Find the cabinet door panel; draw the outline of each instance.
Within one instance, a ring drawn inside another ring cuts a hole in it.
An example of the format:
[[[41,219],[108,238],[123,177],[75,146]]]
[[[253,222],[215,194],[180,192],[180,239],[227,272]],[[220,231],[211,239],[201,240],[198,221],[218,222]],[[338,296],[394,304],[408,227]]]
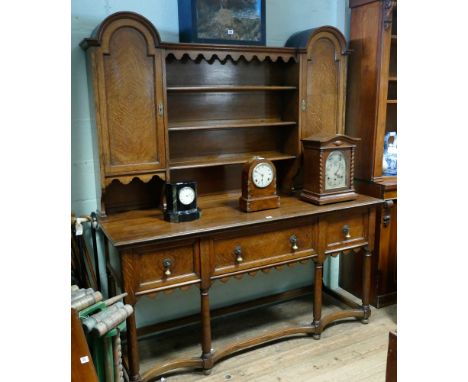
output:
[[[103,119],[104,135],[102,144],[106,175],[113,175],[153,170],[164,168],[165,163],[164,146],[164,120],[158,112],[158,105],[162,103],[162,81],[161,52],[154,48],[144,33],[133,26],[126,26],[115,30],[110,37],[107,49],[102,51],[103,88],[106,111]]]
[[[305,115],[304,122],[302,126],[302,138],[317,134],[326,134],[331,135],[344,133],[344,108],[346,73],[346,57],[340,44],[335,35],[329,32],[321,32],[312,38],[308,45],[306,58],[304,64],[305,87],[303,96],[305,100]]]

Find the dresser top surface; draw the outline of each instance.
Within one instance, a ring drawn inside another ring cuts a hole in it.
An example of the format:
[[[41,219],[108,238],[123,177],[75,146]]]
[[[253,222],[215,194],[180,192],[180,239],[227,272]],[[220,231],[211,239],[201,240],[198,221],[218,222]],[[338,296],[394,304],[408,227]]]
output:
[[[122,247],[179,238],[180,239],[198,235],[218,232],[224,230],[291,219],[347,210],[355,208],[381,204],[383,200],[363,195],[358,195],[357,199],[352,201],[318,206],[302,201],[296,196],[289,196],[281,195],[281,208],[246,213],[239,210],[238,203],[239,193],[199,197],[198,204],[202,211],[202,215],[200,219],[191,222],[175,223],[165,222],[162,211],[158,209],[131,211],[112,215],[98,219],[105,234],[115,247]]]

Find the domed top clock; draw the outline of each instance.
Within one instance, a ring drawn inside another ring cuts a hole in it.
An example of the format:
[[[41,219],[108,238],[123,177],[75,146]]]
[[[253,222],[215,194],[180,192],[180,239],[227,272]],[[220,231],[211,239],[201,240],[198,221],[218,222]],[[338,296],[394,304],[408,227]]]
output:
[[[276,170],[274,164],[270,161],[264,158],[258,156],[253,158],[244,165],[242,173],[242,195],[239,200],[239,204],[241,211],[250,212],[276,208],[280,207],[280,198],[277,194],[276,183]]]
[[[356,199],[357,195],[354,189],[354,163],[356,143],[361,139],[349,137],[345,135],[325,136],[315,135],[302,140],[303,148],[304,184],[300,199],[320,205]]]

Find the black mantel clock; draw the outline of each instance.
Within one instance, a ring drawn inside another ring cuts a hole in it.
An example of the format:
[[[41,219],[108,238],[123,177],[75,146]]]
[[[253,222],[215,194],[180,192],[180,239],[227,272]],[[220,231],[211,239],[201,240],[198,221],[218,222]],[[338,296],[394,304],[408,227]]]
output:
[[[166,209],[164,212],[164,220],[171,222],[184,222],[196,220],[201,217],[201,211],[197,206],[197,182],[178,182],[173,184],[169,183],[166,184]]]

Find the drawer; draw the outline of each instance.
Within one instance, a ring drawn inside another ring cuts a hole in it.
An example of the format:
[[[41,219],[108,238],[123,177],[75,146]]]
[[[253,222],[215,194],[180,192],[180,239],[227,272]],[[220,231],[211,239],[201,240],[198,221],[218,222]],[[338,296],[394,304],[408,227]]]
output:
[[[333,252],[337,250],[355,247],[366,244],[369,236],[368,235],[369,216],[367,210],[361,210],[363,211],[348,212],[344,212],[340,214],[336,214],[325,218],[327,222],[326,229],[326,253]]]
[[[136,294],[142,294],[146,291],[172,286],[192,284],[198,282],[200,278],[199,250],[198,241],[193,241],[188,244],[182,245],[173,245],[161,247],[150,246],[133,250],[134,263],[137,269],[134,269],[138,279],[136,284],[137,288]]]
[[[233,236],[213,240],[212,276],[224,275],[228,273],[262,268],[279,263],[288,262],[288,260],[309,257],[315,253],[313,248],[315,241],[315,235],[316,224],[311,224],[309,219],[308,224],[300,225],[279,226],[274,228],[264,229],[261,232],[257,229],[244,230]]]

